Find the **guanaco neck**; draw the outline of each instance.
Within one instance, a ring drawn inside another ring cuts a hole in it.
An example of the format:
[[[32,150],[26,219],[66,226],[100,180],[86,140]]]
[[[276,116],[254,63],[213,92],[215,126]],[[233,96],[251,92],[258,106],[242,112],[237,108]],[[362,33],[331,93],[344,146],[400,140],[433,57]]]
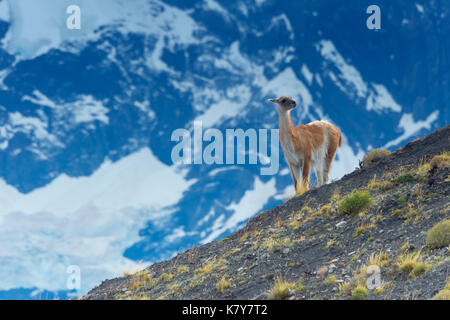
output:
[[[283,139],[287,139],[291,140],[289,142],[293,143],[293,140],[298,138],[294,128],[290,113],[290,110],[283,110],[282,107],[281,107],[277,105],[277,109],[279,116],[279,120],[280,132]],[[283,141],[281,141],[285,143],[287,142]]]

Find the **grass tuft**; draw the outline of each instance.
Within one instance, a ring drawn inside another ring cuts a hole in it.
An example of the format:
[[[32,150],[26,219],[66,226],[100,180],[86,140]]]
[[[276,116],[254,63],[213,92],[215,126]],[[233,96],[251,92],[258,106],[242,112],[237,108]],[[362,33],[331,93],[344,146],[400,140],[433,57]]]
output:
[[[324,283],[328,285],[332,285],[336,284],[337,279],[336,279],[335,275],[331,275],[327,277],[324,281]]]
[[[173,280],[174,276],[173,274],[164,273],[160,275],[160,279],[165,282],[171,282]]]
[[[354,235],[355,238],[371,229],[375,228],[376,226],[376,225],[372,223],[373,224],[363,224],[357,227],[357,228]]]
[[[369,192],[354,190],[350,196],[348,196],[342,200],[338,208],[339,213],[357,214],[367,207],[369,207],[372,202]]]
[[[294,230],[299,228],[301,224],[298,220],[294,220],[292,221],[288,224],[289,228],[294,229]]]
[[[187,267],[188,266],[182,265],[177,268],[177,272],[178,274],[185,273],[189,272],[189,268]]]
[[[432,169],[439,169],[439,170],[445,167],[450,166],[450,155],[447,151],[446,153],[442,153],[444,154],[434,156],[430,162],[430,165]]]
[[[322,215],[323,214],[328,214],[330,211],[331,207],[328,205],[323,205],[320,211]]]
[[[366,287],[360,284],[352,291],[352,299],[355,300],[364,300],[368,293],[368,291]]]
[[[432,300],[444,300],[449,301],[450,299],[450,279],[448,280],[447,281],[446,286],[433,297]]]
[[[404,196],[400,196],[397,200],[397,202],[396,200],[397,205],[401,205],[407,202],[407,198],[408,199],[406,195],[402,195]]]
[[[392,180],[393,183],[399,185],[397,184],[402,184],[410,182],[414,180],[414,176],[412,174],[408,173],[406,174],[404,174],[397,177]]]
[[[422,262],[418,262],[414,267],[410,273],[413,277],[417,277],[418,276],[424,272],[426,271],[425,264]]]
[[[376,180],[376,174],[370,182],[369,182],[368,186],[367,186],[369,190],[377,190],[386,191],[393,188],[393,184],[391,181],[387,180]]]
[[[217,290],[221,292],[222,294],[230,287],[231,283],[231,282],[224,277],[218,282],[217,282],[216,286]]]
[[[391,152],[386,149],[380,148],[381,149],[376,149],[372,150],[364,157],[362,162],[363,166],[366,166],[373,163],[377,162],[391,154]]]
[[[370,266],[371,265],[376,265],[379,267],[387,267],[389,264],[389,256],[384,252],[380,251],[378,254],[372,253],[369,257],[367,264]]]
[[[303,292],[304,290],[304,286],[299,282],[289,282],[284,280],[280,277],[278,277],[275,281],[274,285],[270,291],[267,298],[270,300],[282,300],[290,296],[291,295],[291,291]]]
[[[448,246],[450,243],[450,219],[447,219],[447,220],[439,222],[434,226],[427,232],[426,241],[427,245],[432,248],[438,248]]]
[[[425,265],[422,261],[421,253],[419,250],[419,252],[408,254],[403,254],[397,259],[399,263],[399,268],[402,272],[407,273],[412,277],[416,277],[426,271]]]

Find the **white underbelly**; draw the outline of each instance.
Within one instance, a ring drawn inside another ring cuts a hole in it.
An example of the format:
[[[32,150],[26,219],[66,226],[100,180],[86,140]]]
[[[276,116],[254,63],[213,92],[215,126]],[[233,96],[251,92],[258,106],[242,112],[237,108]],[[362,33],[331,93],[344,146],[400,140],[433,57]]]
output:
[[[299,165],[303,160],[303,156],[300,156],[295,150],[291,144],[286,144],[284,147],[284,151],[286,159],[287,160],[289,164],[295,165]]]
[[[324,143],[317,149],[313,150],[311,160],[311,164],[313,168],[313,169],[317,169],[322,170],[324,167],[327,155],[328,147],[328,139],[326,139]]]

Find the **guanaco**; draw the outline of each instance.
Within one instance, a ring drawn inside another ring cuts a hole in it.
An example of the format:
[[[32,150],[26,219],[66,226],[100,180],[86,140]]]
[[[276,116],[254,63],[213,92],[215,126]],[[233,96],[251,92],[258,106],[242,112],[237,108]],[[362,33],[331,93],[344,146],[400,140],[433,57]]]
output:
[[[280,140],[284,155],[290,167],[291,174],[296,190],[296,194],[303,194],[309,189],[309,182],[310,170],[315,170],[319,187],[327,182],[329,173],[338,148],[341,144],[341,133],[336,127],[327,121],[321,120],[294,127],[291,117],[290,111],[296,107],[296,102],[290,97],[282,96],[277,99],[269,99],[270,102],[276,103],[277,110],[279,115],[280,136]]]

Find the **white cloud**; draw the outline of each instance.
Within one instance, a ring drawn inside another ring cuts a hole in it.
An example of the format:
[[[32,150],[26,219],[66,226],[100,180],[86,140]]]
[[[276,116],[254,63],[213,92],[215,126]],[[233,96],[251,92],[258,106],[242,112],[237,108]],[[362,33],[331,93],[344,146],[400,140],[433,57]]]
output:
[[[415,3],[416,8],[420,13],[424,13],[424,9],[422,5]]]
[[[335,66],[339,72],[339,74],[333,80],[339,87],[344,88],[348,88],[348,90],[343,91],[351,95],[356,94],[360,98],[364,98],[366,95],[368,90],[367,86],[358,70],[353,66],[347,63],[337,50],[332,42],[328,40],[321,40],[316,46],[317,49],[324,58]]]
[[[75,123],[79,123],[92,122],[97,120],[106,124],[110,123],[107,114],[110,111],[105,107],[103,106],[101,102],[96,100],[92,96],[88,95],[86,96],[84,95],[79,97],[79,98],[76,102],[69,104],[64,107],[70,108],[73,114],[73,119]]]
[[[282,201],[284,201],[292,197],[296,194],[296,191],[293,183],[292,183],[287,186],[280,192],[276,195],[275,194],[274,199]]]
[[[177,44],[188,44],[198,42],[193,33],[199,29],[194,20],[185,12],[156,0],[136,0],[132,1],[116,0],[61,0],[57,1],[51,0],[7,0],[9,6],[11,26],[3,45],[10,53],[17,54],[25,58],[31,58],[44,53],[50,49],[60,47],[64,41],[85,41],[96,37],[101,33],[93,33],[98,27],[108,25],[116,25],[122,32],[135,32],[155,35],[160,39],[165,39],[169,48],[173,48]],[[68,16],[65,9],[72,4],[78,5],[81,9],[81,30],[69,30],[66,26],[66,20]],[[4,15],[4,4],[0,16]]]
[[[306,64],[303,64],[301,68],[301,72],[305,79],[307,80],[309,86],[310,85],[311,85],[313,79],[313,75],[310,71]]]
[[[227,231],[234,231],[240,223],[250,218],[260,211],[271,197],[277,193],[275,186],[275,178],[271,178],[268,182],[264,183],[257,177],[255,178],[253,189],[247,190],[238,203],[234,202],[227,207],[228,210],[232,210],[233,214],[224,221],[225,217],[222,215],[217,218],[210,231],[207,237],[202,240],[201,243],[206,243],[215,239],[223,233]]]
[[[281,23],[282,23],[285,25],[286,29],[289,33],[289,39],[293,40],[295,37],[295,35],[291,24],[290,21],[287,16],[283,13],[284,14],[281,14],[272,18],[270,24],[268,28],[268,32],[269,31],[273,28]]]
[[[57,105],[46,96],[38,90],[33,90],[32,94],[34,96],[30,96],[26,95],[22,97],[22,101],[29,101],[35,104],[41,105],[47,107],[52,108],[52,109],[57,107]]]
[[[374,111],[380,113],[387,110],[391,110],[393,112],[401,112],[402,108],[399,104],[397,104],[388,91],[383,85],[377,84],[371,84],[374,90],[369,93],[366,104],[366,109],[369,111]]]
[[[300,99],[302,102],[300,108],[307,110],[310,105],[311,107],[313,102],[311,94],[303,82],[299,80],[292,68],[288,67],[277,75],[272,79],[266,83],[262,89],[263,95],[268,95],[269,93],[277,97],[283,95],[290,96],[299,103]]]
[[[229,18],[229,14],[227,10],[222,7],[219,3],[213,0],[205,0],[204,3],[205,8],[209,10],[218,12],[219,13],[223,16],[228,19]]]
[[[63,174],[46,186],[24,195],[0,179],[0,262],[0,289],[4,290],[20,287],[35,287],[51,290],[66,289],[66,268],[70,265],[77,265],[81,267],[82,287],[83,293],[106,278],[120,275],[128,267],[132,268],[137,264],[123,257],[123,251],[141,239],[137,232],[150,220],[163,224],[171,212],[164,208],[178,202],[193,181],[186,181],[180,173],[158,161],[149,149],[145,148],[114,163],[107,159],[100,168],[89,177],[72,178]]]
[[[1,1],[0,4],[0,20],[1,20],[9,22],[10,20],[10,13],[9,6],[7,1]]]
[[[0,149],[6,149],[9,145],[9,141],[18,133],[23,133],[31,137],[33,141],[28,148],[29,151],[33,152],[42,159],[46,159],[45,149],[46,150],[53,147],[64,147],[64,145],[58,138],[58,137],[48,131],[48,121],[42,113],[37,117],[25,116],[19,112],[15,111],[10,113],[7,122],[0,126]]]
[[[102,103],[90,95],[79,95],[75,101],[64,103],[59,105],[50,99],[38,90],[34,90],[31,96],[27,95],[23,96],[22,100],[31,102],[35,104],[50,108],[53,115],[53,127],[49,130],[49,120],[45,113],[38,109],[37,116],[26,116],[17,111],[9,113],[8,120],[0,126],[0,150],[4,150],[9,146],[9,142],[18,133],[24,133],[32,140],[31,144],[26,148],[35,154],[41,159],[48,159],[49,155],[53,152],[55,148],[65,148],[62,137],[67,130],[82,123],[90,123],[94,121],[99,121],[106,124],[110,123],[107,115],[109,111]]]
[[[140,101],[135,101],[134,104],[134,106],[141,110],[141,111],[147,115],[149,119],[154,119],[156,116],[154,111],[150,109],[150,104],[148,101],[138,102]]]
[[[440,111],[436,110],[429,115],[425,120],[414,121],[413,115],[411,113],[407,113],[403,114],[399,122],[398,126],[403,132],[403,134],[393,140],[388,142],[383,148],[388,148],[394,146],[396,146],[407,139],[416,134],[423,129],[430,129],[432,123],[438,119],[439,112]]]
[[[218,123],[222,120],[232,117],[238,114],[249,103],[251,96],[250,88],[245,85],[238,85],[238,86],[227,89],[227,96],[217,102],[212,104],[206,112],[196,118],[197,121],[202,121],[205,128],[213,127],[214,125]]]
[[[353,149],[348,143],[346,136],[341,131],[342,137],[342,143],[341,147],[339,147],[329,175],[329,181],[342,178],[346,174],[353,171],[355,168],[359,167],[359,160],[362,160],[365,154],[364,150],[358,148],[356,152]]]

